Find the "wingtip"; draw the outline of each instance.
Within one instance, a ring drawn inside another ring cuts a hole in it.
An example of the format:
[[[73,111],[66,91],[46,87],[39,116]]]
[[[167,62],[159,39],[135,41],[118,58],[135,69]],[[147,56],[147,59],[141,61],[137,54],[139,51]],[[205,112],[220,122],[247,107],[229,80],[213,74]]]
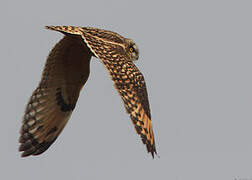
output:
[[[51,30],[55,30],[55,26],[45,26],[45,29]]]
[[[160,158],[160,157],[156,150],[155,144],[153,145],[152,145],[149,143],[146,144],[147,150],[147,152],[150,153],[153,159],[156,157]]]
[[[155,151],[157,150],[150,151],[151,154],[153,159],[155,158],[153,157],[157,157],[160,158],[159,154]]]
[[[64,33],[66,30],[65,31],[66,27],[67,26],[45,26],[45,29],[49,30],[58,31]]]
[[[72,26],[45,26],[45,29],[56,31],[60,32],[64,34],[71,34],[80,35],[81,33],[78,27]]]

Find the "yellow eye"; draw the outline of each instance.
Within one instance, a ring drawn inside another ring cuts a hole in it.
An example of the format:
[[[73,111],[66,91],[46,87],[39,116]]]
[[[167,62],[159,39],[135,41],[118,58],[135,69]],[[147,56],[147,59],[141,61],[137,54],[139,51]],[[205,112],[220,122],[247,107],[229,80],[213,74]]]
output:
[[[129,50],[131,53],[135,50],[131,47]]]

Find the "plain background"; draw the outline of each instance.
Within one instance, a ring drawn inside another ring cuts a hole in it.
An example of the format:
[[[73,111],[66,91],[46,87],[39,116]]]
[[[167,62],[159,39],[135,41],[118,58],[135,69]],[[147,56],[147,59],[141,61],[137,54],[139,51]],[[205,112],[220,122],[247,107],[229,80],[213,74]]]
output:
[[[49,0],[37,1],[9,1],[0,2],[1,33],[0,38],[0,77],[1,89],[0,98],[1,114],[0,137],[1,146],[0,155],[0,179],[77,179],[136,179],[213,180],[252,179],[252,70],[252,56],[251,52],[252,44],[252,2],[243,0],[193,1],[184,0],[164,1],[109,0],[103,1],[53,1]],[[43,154],[37,157],[21,158],[18,149],[19,130],[25,106],[32,92],[38,84],[46,58],[51,48],[62,38],[62,34],[44,29],[44,25],[64,25],[91,26],[115,31],[126,37],[134,39],[140,50],[140,57],[136,64],[145,76],[152,113],[152,118],[157,148],[160,157],[153,160],[146,150],[136,133],[117,93],[105,69],[98,59],[93,58],[91,62],[91,75],[80,95],[77,107],[65,129],[55,143]]]

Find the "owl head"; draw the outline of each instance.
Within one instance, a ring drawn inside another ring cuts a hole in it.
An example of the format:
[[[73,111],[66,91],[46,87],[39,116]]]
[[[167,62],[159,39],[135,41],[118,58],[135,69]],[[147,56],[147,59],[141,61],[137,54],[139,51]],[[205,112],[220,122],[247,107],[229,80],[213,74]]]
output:
[[[130,39],[126,39],[126,42],[128,46],[126,48],[126,52],[130,60],[134,61],[138,60],[139,56],[139,50],[137,46],[134,41]]]

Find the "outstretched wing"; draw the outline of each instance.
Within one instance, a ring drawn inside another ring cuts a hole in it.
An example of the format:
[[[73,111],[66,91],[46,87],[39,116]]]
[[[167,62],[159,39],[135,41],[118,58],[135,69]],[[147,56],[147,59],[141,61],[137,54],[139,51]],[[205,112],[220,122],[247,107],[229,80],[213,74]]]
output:
[[[56,139],[64,127],[71,115],[71,114],[75,107],[81,89],[88,78],[89,74],[89,66],[92,53],[83,41],[81,37],[73,33],[67,35],[53,48],[48,57],[43,71],[42,78],[38,86],[31,96],[26,108],[22,127],[20,131],[21,135],[19,140],[20,144],[19,151],[23,151],[22,156],[23,157],[31,155],[38,155],[46,151],[49,147]]]
[[[106,68],[110,74],[115,86],[121,97],[124,103],[126,110],[130,115],[132,121],[135,127],[136,131],[141,137],[143,142],[147,147],[147,151],[151,153],[153,157],[156,152],[154,137],[152,126],[151,117],[146,86],[143,75],[141,73],[133,63],[133,62],[128,60],[124,50],[123,38],[119,35],[115,33],[112,35],[110,31],[100,30],[89,28],[83,28],[83,37],[88,46],[95,56],[101,59]]]

